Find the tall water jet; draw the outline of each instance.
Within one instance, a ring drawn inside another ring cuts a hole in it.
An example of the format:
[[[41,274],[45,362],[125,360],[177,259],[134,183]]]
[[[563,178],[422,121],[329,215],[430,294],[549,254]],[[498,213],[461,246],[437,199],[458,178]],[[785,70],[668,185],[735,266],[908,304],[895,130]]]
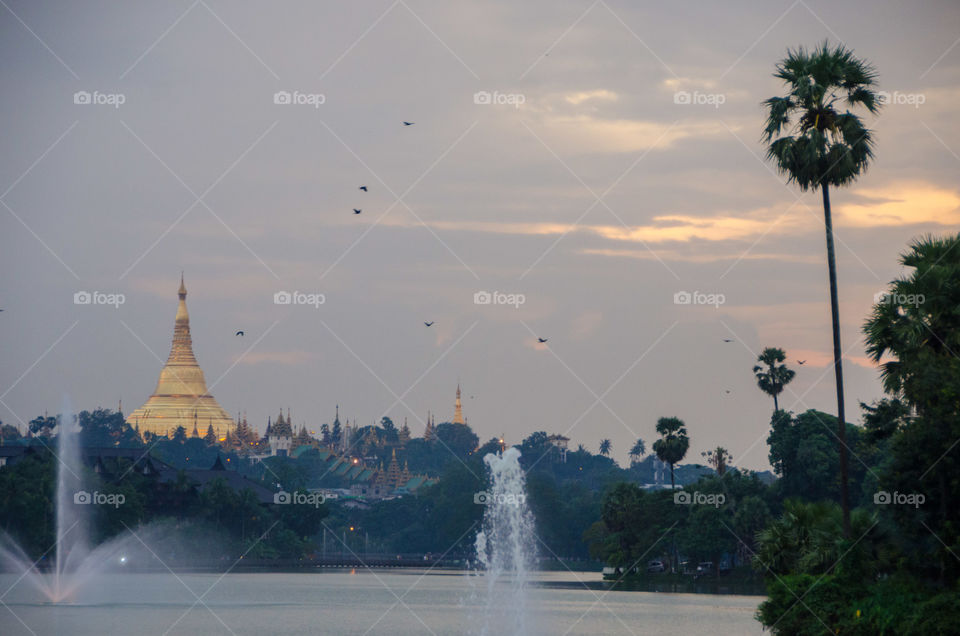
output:
[[[490,470],[490,490],[477,495],[478,503],[485,504],[482,527],[475,540],[477,560],[485,571],[485,611],[482,621],[482,634],[525,634],[527,626],[526,594],[531,573],[535,567],[536,544],[533,516],[526,502],[525,479],[519,460],[521,454],[519,449],[511,448],[500,454],[487,454],[483,460]]]
[[[64,408],[58,428],[58,473],[56,497],[56,552],[52,589],[54,603],[63,600],[71,593],[68,576],[89,555],[89,528],[87,506],[83,505],[83,497],[87,496],[82,477],[83,470],[79,440],[79,429],[70,409]]]
[[[22,572],[21,579],[34,586],[48,601],[55,603],[74,600],[79,587],[96,575],[114,566],[114,557],[129,541],[130,535],[117,537],[91,550],[89,539],[90,533],[89,520],[92,509],[91,494],[85,488],[78,427],[69,408],[64,407],[57,429],[57,449],[55,453],[57,477],[54,499],[56,542],[48,552],[53,554],[53,565],[49,573],[41,572],[34,561],[13,541],[4,536],[0,537],[0,564],[5,569],[9,567]]]

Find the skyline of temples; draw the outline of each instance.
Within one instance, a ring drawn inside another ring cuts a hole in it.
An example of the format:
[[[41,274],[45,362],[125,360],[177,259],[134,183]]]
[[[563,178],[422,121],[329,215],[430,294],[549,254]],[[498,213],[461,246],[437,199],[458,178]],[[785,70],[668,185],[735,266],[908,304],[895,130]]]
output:
[[[204,374],[197,360],[193,350],[186,299],[187,293],[182,272],[178,293],[178,304],[170,353],[164,366],[161,370],[155,390],[143,405],[133,411],[124,420],[142,435],[147,433],[172,437],[177,428],[182,426],[188,435],[203,437],[210,427],[218,441],[225,441],[228,432],[235,432],[240,422],[240,415],[235,421],[212,395],[207,387]],[[456,424],[465,424],[461,400],[461,388],[458,381],[453,416],[450,422]],[[428,413],[424,438],[433,438],[435,423],[434,416]],[[354,420],[353,426],[347,421],[343,428],[344,445],[348,444],[352,430],[359,428]],[[335,422],[339,424],[339,405],[336,406]],[[265,437],[270,434],[269,417]]]

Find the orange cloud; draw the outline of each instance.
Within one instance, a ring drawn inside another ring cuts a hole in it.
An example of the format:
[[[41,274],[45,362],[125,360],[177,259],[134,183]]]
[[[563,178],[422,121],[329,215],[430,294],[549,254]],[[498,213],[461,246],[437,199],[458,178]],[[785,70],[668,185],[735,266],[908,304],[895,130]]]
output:
[[[839,224],[856,227],[893,226],[929,223],[943,225],[957,225],[960,221],[960,194],[955,190],[941,187],[927,182],[913,181],[896,183],[876,188],[858,188],[854,192],[859,198],[867,200],[859,203],[848,203],[837,206]]]

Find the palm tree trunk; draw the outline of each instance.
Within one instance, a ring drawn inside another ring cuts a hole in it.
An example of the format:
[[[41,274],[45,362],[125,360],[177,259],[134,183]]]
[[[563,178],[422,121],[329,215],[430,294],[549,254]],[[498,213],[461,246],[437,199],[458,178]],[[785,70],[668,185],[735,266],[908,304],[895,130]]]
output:
[[[777,394],[775,393],[773,396],[774,401],[775,405],[775,413],[779,411]]]
[[[671,490],[675,489],[674,474],[674,464],[670,462],[671,474]]]
[[[840,462],[841,500],[844,538],[849,539],[851,534],[848,489],[848,463],[846,439],[842,368],[842,353],[841,346],[836,266],[829,189],[827,183],[821,183],[824,210],[829,276],[833,341],[834,363],[838,411],[838,435]]]

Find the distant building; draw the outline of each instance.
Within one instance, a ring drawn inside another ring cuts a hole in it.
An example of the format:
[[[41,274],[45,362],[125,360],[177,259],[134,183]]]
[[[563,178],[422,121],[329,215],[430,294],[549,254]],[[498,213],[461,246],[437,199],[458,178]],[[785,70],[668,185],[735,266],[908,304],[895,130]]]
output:
[[[548,442],[559,450],[560,462],[562,463],[566,463],[568,450],[568,446],[570,438],[560,434],[555,434],[548,436]]]
[[[285,420],[281,410],[276,420],[270,427],[267,436],[271,456],[289,456],[293,443],[293,434],[289,409]]]

